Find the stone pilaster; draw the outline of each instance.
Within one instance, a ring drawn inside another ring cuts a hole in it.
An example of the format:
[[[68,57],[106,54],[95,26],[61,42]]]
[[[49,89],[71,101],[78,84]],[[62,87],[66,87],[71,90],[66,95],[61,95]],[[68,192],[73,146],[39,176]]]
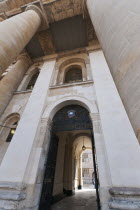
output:
[[[101,134],[102,133],[100,123],[100,117],[99,113],[90,113],[90,117],[93,123],[93,127],[94,135],[97,134]]]
[[[104,143],[104,139],[102,131],[101,124],[100,114],[98,113],[90,113],[90,117],[93,125],[93,130],[96,155],[97,164],[99,180],[99,192],[101,209],[103,210],[107,210],[108,208],[109,201],[110,197],[109,190],[111,186],[111,178],[109,172],[108,162],[107,158],[105,145]]]
[[[23,181],[25,177],[26,171],[33,148],[34,143],[35,144],[37,136],[36,133],[38,131],[42,116],[46,103],[48,92],[50,80],[52,75],[55,63],[55,61],[46,61],[43,66],[40,73],[35,86],[29,99],[18,125],[15,133],[2,162],[1,164],[0,171],[0,182],[23,182]],[[15,165],[15,161],[16,159],[16,163]]]
[[[27,8],[27,11],[5,20],[1,22],[0,27],[0,41],[1,45],[0,52],[0,75],[4,72],[13,61],[19,54],[30,40],[42,24],[44,24],[43,16],[41,10],[37,7],[32,5]]]
[[[50,136],[50,132],[49,132],[45,134],[45,129],[48,127],[48,131],[51,123],[50,120],[45,121],[45,120],[40,121],[46,104],[48,93],[49,86],[55,64],[55,60],[52,61],[46,61],[43,65],[41,71],[37,80],[35,86],[29,99],[18,125],[15,133],[10,144],[1,164],[0,169],[0,184],[6,183],[10,183],[12,184],[16,183],[20,185],[21,183],[25,183],[25,185],[31,185],[35,184],[37,174],[39,165],[41,160],[42,151],[41,142],[38,145],[38,133],[40,130],[40,123],[42,123],[42,133],[46,135],[42,139],[42,144],[45,137],[45,141],[49,144]],[[5,207],[12,198],[8,198],[4,200]],[[15,210],[16,209],[21,209],[16,206],[17,205],[16,201],[14,200],[12,205],[15,205]],[[4,190],[8,195],[10,189]],[[2,205],[2,198],[0,201],[0,209]],[[0,191],[0,198],[2,195]],[[27,197],[30,199],[31,195]],[[32,175],[32,169],[34,172]],[[28,205],[28,203],[25,204]],[[47,147],[46,150],[47,152]]]
[[[103,175],[106,171],[106,179],[103,179],[103,177],[100,177],[100,181],[104,187],[110,189],[109,193],[113,202],[109,204],[108,208],[115,209],[138,209],[137,207],[139,204],[139,195],[137,198],[138,200],[135,200],[136,196],[133,196],[133,192],[137,188],[136,194],[138,195],[140,192],[140,184],[139,180],[140,174],[140,167],[139,163],[140,159],[140,150],[138,142],[131,125],[113,80],[111,75],[107,64],[103,54],[101,50],[89,53],[90,58],[92,73],[93,75],[97,100],[101,121],[100,121],[102,133],[102,146],[104,154],[104,161],[106,165],[107,170],[102,166],[99,170],[99,177],[101,172]],[[123,207],[124,208],[120,207],[119,200],[122,200],[122,203],[124,203]],[[97,155],[98,163],[101,152],[98,151]],[[97,142],[96,137],[100,137],[95,134],[95,145]],[[126,205],[132,203],[134,204],[132,206]],[[127,196],[128,193],[131,196]],[[117,191],[114,190],[117,189]]]
[[[22,80],[25,73],[31,64],[32,63],[30,59],[26,54],[23,54],[19,56],[16,63],[13,65],[12,70],[9,71],[0,82],[0,115],[1,115],[7,106],[12,97],[14,92],[15,92]]]

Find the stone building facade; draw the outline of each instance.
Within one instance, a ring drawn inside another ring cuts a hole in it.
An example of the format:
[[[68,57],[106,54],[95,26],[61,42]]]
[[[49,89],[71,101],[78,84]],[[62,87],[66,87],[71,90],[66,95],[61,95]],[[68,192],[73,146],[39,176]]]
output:
[[[140,209],[140,168],[139,129],[140,109],[139,102],[140,98],[139,85],[140,81],[139,66],[139,31],[140,3],[136,0],[113,1],[107,0],[30,0],[6,0],[0,2],[0,210],[7,210],[43,210],[49,207],[52,198],[56,200],[62,198],[64,193],[72,194],[75,188],[82,187],[81,153],[83,149],[83,136],[85,140],[85,148],[93,150],[94,163],[97,181],[97,189],[100,199],[100,206],[101,210],[126,209]]]
[[[94,185],[94,176],[93,161],[92,152],[91,150],[87,150],[83,152],[82,157],[82,171],[83,185],[85,184],[86,186],[86,184],[91,186],[94,187],[91,185]]]

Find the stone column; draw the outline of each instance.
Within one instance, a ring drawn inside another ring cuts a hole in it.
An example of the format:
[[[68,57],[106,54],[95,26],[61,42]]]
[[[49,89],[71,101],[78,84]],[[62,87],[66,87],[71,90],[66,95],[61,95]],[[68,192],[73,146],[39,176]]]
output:
[[[0,115],[1,115],[8,104],[13,95],[13,94],[16,90],[21,82],[25,73],[29,67],[32,62],[31,61],[26,55],[21,55],[20,57],[19,55],[17,62],[13,65],[12,70],[5,75],[0,82]]]
[[[0,171],[0,182],[4,182],[5,183],[9,182],[13,183],[20,183],[24,182],[26,171],[33,148],[34,145],[36,141],[37,136],[37,132],[39,128],[40,123],[42,114],[45,106],[48,93],[49,85],[50,81],[53,71],[55,63],[55,60],[51,60],[53,61],[48,61],[44,62],[44,64],[42,68],[38,78],[31,95],[26,106],[18,125],[17,129],[11,142],[1,164]]]
[[[8,19],[7,19],[0,23],[0,71],[0,75],[4,72],[13,61],[19,54],[27,44],[36,32],[42,23],[43,25],[43,16],[41,11],[38,7],[31,5],[27,7],[27,11],[24,12]]]
[[[139,179],[140,175],[140,148],[138,142],[131,125],[117,90],[113,80],[111,76],[110,72],[102,51],[96,51],[89,54],[94,81],[97,100],[101,121],[101,125],[104,138],[105,149],[108,162],[109,171],[111,183],[111,187],[109,190],[111,199],[108,206],[112,209],[139,209],[140,203],[140,183]]]
[[[139,71],[140,63],[140,40],[139,36],[140,32],[140,1],[134,0],[133,1],[127,0],[120,1],[116,0],[112,1],[113,0],[87,0],[87,5],[89,13],[95,29],[96,33],[101,45],[114,80],[120,95],[122,99],[131,122],[136,134],[140,127],[140,80],[140,69]]]
[[[81,153],[78,159],[79,163],[78,174],[79,184],[78,185],[78,189],[82,189],[83,184],[82,175],[82,156]]]

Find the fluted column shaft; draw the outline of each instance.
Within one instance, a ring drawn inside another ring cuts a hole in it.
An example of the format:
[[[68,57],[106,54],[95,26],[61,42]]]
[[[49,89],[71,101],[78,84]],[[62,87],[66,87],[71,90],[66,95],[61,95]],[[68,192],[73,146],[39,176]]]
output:
[[[33,6],[26,11],[13,17],[3,21],[4,22],[0,22],[0,75],[4,72],[13,61],[19,54],[27,44],[36,32],[40,26],[41,24],[42,19],[41,18],[41,14],[42,14],[38,7],[34,6]]]
[[[18,87],[18,86],[22,80],[24,75],[31,63],[31,61],[26,55],[22,55],[21,57],[20,55],[17,61],[10,72],[9,71],[0,82],[0,115],[1,115],[8,104],[12,97],[14,92],[15,92]]]
[[[122,99],[136,134],[140,127],[140,69],[139,71],[140,63],[140,40],[139,36],[140,32],[140,1],[134,0],[133,1],[127,0],[120,1],[116,0],[87,0],[87,5],[89,13],[97,35],[108,63],[112,75],[120,95]]]

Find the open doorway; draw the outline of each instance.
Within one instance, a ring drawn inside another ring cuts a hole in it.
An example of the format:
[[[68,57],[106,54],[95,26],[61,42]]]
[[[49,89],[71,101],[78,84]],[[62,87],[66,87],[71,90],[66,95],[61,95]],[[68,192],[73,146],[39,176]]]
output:
[[[83,187],[87,186],[87,190],[94,189],[94,193],[91,192],[87,198],[87,192],[85,198],[85,209],[89,201],[89,197],[93,197],[96,199],[92,199],[89,205],[97,207],[93,209],[99,209],[99,202],[98,189],[99,185],[97,173],[97,167],[94,148],[94,144],[92,124],[90,119],[88,110],[81,106],[77,105],[68,105],[59,110],[55,115],[53,119],[53,123],[51,136],[49,150],[46,160],[46,163],[43,183],[39,210],[59,209],[64,210],[66,209],[66,204],[64,208],[62,203],[55,203],[61,200],[68,201],[66,198],[68,196],[72,196],[71,199],[75,199],[77,195],[83,197],[84,194],[77,194],[79,192],[84,193]],[[90,180],[83,176],[85,174],[84,171],[87,168],[82,168],[82,156],[84,157],[88,152],[90,159],[91,168],[89,168]],[[70,206],[69,201],[67,204],[70,209],[75,208],[78,202],[78,199],[76,204],[74,201],[75,206]],[[93,181],[92,175],[94,171],[95,177]],[[92,205],[92,200],[96,201]],[[81,198],[78,196],[80,203]],[[62,204],[60,208],[59,204]]]
[[[86,189],[95,189],[95,177],[94,172],[93,161],[93,157],[92,150],[90,149],[85,149],[82,153],[82,174],[83,188]]]

